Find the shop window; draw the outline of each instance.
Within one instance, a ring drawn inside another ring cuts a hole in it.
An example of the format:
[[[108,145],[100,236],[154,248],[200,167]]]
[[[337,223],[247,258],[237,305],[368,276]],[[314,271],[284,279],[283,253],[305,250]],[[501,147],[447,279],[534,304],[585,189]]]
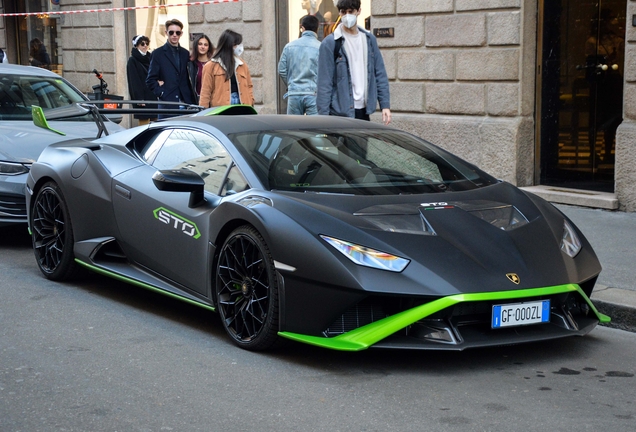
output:
[[[150,49],[153,50],[165,44],[167,40],[165,33],[165,22],[171,19],[176,19],[182,22],[184,26],[183,30],[184,34],[181,38],[180,43],[184,48],[189,49],[190,39],[185,35],[189,35],[188,16],[188,6],[178,6],[164,7],[162,6],[173,4],[183,4],[183,0],[137,0],[134,6],[149,6],[160,5],[156,8],[146,9],[138,9],[134,11],[135,15],[135,34],[144,35],[150,39]]]
[[[49,0],[27,0],[23,2],[16,2],[16,12],[41,12],[36,15],[22,16],[16,17],[18,40],[18,64],[36,66],[52,70],[58,74],[62,74],[62,56],[58,32],[60,16],[51,14],[60,8]]]

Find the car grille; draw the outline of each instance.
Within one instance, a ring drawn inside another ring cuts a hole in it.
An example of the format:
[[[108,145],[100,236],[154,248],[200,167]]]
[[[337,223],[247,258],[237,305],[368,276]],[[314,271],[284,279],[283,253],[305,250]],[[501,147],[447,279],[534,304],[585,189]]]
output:
[[[339,335],[387,317],[388,315],[382,306],[368,299],[362,302],[357,304],[349,309],[329,326],[323,333],[326,337],[331,337]]]
[[[485,337],[492,338],[495,334],[518,333],[525,330],[518,328],[491,330],[492,310],[494,304],[516,303],[531,300],[539,300],[539,298],[526,299],[521,298],[507,301],[480,301],[459,303],[437,312],[395,333],[391,338],[404,338],[421,341],[425,339],[434,331],[444,330],[450,335],[447,339],[438,341],[457,345],[462,344],[466,339],[475,340]],[[375,297],[371,296],[347,310],[330,325],[322,334],[326,337],[334,337],[345,333],[403,311],[410,309],[427,302],[427,299],[398,299],[394,297]],[[578,293],[568,293],[546,297],[551,300],[551,324],[562,329],[574,331],[594,320],[589,314],[588,306]]]
[[[25,218],[26,216],[26,200],[24,195],[0,194],[0,217],[7,216],[11,216]]]

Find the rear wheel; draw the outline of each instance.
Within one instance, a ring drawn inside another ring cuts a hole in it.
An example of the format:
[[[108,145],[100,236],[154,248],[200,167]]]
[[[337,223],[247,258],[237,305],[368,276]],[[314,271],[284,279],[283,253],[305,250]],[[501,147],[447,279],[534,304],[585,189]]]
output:
[[[235,344],[243,348],[256,351],[271,348],[279,342],[277,334],[279,321],[278,300],[278,288],[273,261],[268,248],[262,236],[251,226],[242,226],[231,233],[222,246],[217,264],[216,296],[219,313],[225,329]]]
[[[57,184],[53,182],[47,182],[38,192],[35,198],[33,207],[30,213],[30,226],[32,230],[32,238],[35,256],[41,272],[49,279],[58,281],[67,279],[74,275],[78,267],[74,260],[73,247],[74,242],[70,215],[63,195]]]

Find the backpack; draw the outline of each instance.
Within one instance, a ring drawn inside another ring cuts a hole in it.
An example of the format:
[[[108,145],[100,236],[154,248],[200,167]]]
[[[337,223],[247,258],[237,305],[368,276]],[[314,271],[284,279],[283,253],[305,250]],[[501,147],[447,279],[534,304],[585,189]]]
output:
[[[338,57],[341,47],[342,46],[344,37],[341,37],[336,40],[335,39],[334,53],[333,51],[334,59],[334,63],[335,63]]]

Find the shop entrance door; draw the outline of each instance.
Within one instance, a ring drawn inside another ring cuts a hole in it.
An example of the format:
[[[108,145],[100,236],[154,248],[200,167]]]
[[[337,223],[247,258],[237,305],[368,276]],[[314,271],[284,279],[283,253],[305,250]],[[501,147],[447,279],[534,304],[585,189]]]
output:
[[[616,129],[622,120],[623,79],[626,0],[544,0],[542,6],[542,27],[540,48],[543,52],[539,72],[540,92],[540,184],[610,192],[614,191],[614,166]]]

